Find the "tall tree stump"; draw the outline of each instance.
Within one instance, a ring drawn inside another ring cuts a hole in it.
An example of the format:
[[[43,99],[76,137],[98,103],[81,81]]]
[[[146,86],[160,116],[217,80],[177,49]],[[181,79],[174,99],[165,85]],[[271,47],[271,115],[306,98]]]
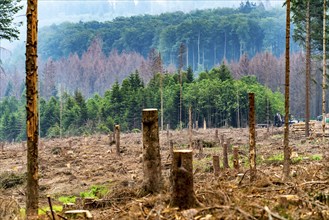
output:
[[[228,146],[226,142],[223,144],[223,165],[224,169],[225,169],[229,168],[228,155]]]
[[[250,180],[252,183],[255,179],[256,181],[256,148],[255,150],[256,140],[255,121],[255,97],[254,93],[250,93],[248,94],[249,100],[249,153],[250,173]]]
[[[170,206],[173,207],[177,207],[181,209],[187,209],[201,206],[195,195],[194,191],[193,176],[193,154],[192,150],[174,150],[173,155],[171,180],[172,188]]]
[[[217,141],[219,137],[218,136],[218,129],[216,129],[215,132],[215,140]]]
[[[143,171],[144,175],[143,186],[143,194],[154,193],[158,193],[162,189],[163,183],[162,185],[161,164],[160,148],[159,139],[158,114],[157,109],[144,109],[142,113],[143,133]]]
[[[120,125],[115,125],[115,138],[116,148],[116,152],[117,156],[120,156]]]
[[[0,142],[1,151],[3,152],[4,150],[5,142]]]
[[[219,155],[213,155],[213,164],[214,174],[215,176],[219,176],[220,170],[220,162]]]
[[[220,143],[223,147],[224,142],[225,136],[226,135],[222,134],[220,136]]]
[[[195,124],[195,128],[198,132],[198,121],[196,121]]]
[[[238,150],[239,150],[238,146],[234,146],[233,149],[233,166],[235,170],[239,170],[239,154]]]

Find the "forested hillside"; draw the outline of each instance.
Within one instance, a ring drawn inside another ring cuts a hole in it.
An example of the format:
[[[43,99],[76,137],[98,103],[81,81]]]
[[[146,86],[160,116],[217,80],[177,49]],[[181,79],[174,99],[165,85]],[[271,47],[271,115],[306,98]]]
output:
[[[249,4],[243,4],[237,9],[223,8],[193,11],[189,13],[177,12],[158,15],[145,15],[129,17],[119,17],[107,22],[92,22],[66,23],[40,28],[40,48],[41,58],[46,59],[50,57],[56,60],[63,57],[67,57],[71,54],[76,53],[81,57],[83,52],[87,50],[93,40],[97,37],[103,42],[102,49],[107,56],[114,50],[139,53],[146,58],[152,48],[156,48],[161,54],[165,65],[178,64],[177,55],[179,47],[183,43],[185,47],[184,66],[191,66],[193,70],[209,69],[218,64],[224,59],[237,61],[246,52],[251,58],[257,53],[267,50],[278,57],[284,52],[285,28],[285,17],[284,10],[280,9],[265,10],[263,5],[258,6]],[[292,43],[292,51],[298,50],[296,44]]]

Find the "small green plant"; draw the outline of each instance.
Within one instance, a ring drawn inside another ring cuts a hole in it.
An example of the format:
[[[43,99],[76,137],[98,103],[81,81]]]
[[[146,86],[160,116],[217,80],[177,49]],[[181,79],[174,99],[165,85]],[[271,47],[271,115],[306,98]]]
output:
[[[71,203],[75,203],[76,201],[76,196],[62,196],[58,198],[58,202],[59,201],[64,204]]]
[[[80,197],[84,198],[88,197],[93,198],[101,198],[105,196],[108,192],[108,188],[105,186],[97,185],[93,185],[95,186],[92,186],[90,190],[85,192],[81,192],[80,195]]]
[[[322,155],[318,154],[314,154],[316,155],[313,155],[309,158],[312,160],[313,160],[317,161],[322,160]]]
[[[299,157],[295,157],[291,159],[292,163],[295,164],[296,164],[303,160],[303,157],[301,156],[297,156]]]
[[[48,207],[43,207],[38,209],[38,215],[45,215],[47,211],[50,211],[50,207],[46,206]],[[60,205],[53,205],[52,207],[53,211],[57,212],[58,213],[62,211],[63,209],[64,208]]]

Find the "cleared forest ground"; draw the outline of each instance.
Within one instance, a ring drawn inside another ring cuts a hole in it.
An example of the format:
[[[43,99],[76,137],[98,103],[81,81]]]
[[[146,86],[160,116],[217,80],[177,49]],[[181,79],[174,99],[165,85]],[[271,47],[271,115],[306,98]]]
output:
[[[121,133],[121,157],[116,156],[115,145],[109,145],[109,136],[101,135],[96,135],[89,137],[74,137],[61,139],[42,140],[39,153],[40,181],[40,209],[47,209],[47,195],[51,195],[54,205],[63,205],[58,200],[63,197],[88,195],[95,188],[94,192],[101,200],[93,200],[88,207],[95,219],[329,219],[329,160],[327,155],[329,139],[324,144],[321,138],[310,138],[306,140],[302,132],[290,134],[290,145],[292,149],[292,179],[284,183],[281,178],[282,174],[283,150],[283,128],[271,128],[268,134],[266,128],[257,128],[257,180],[250,185],[248,169],[249,136],[248,129],[218,129],[219,136],[223,133],[233,146],[239,146],[240,164],[240,170],[236,171],[232,168],[221,171],[218,177],[214,177],[212,165],[212,155],[219,154],[222,162],[222,148],[219,142],[215,137],[215,129],[193,131],[193,140],[201,140],[206,146],[202,152],[194,150],[194,185],[197,198],[204,206],[200,208],[181,211],[168,207],[170,196],[170,187],[169,180],[171,159],[169,155],[169,144],[166,131],[160,132],[160,137],[162,172],[165,186],[163,192],[157,195],[139,196],[140,189],[143,177],[142,164],[142,133]],[[0,171],[2,187],[0,194],[14,197],[23,208],[25,204],[25,183],[13,184],[13,187],[4,187],[4,179],[10,174],[23,175],[26,171],[26,152],[21,143],[6,145],[0,156],[1,165]],[[181,131],[170,131],[170,139],[174,141],[174,148],[186,148],[189,140],[187,130]],[[230,152],[230,167],[232,167],[232,161]]]

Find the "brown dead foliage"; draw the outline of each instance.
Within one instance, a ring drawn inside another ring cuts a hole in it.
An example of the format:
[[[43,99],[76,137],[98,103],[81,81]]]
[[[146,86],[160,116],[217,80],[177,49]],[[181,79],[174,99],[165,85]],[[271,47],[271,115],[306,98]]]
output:
[[[100,185],[108,187],[109,191],[101,200],[96,200],[90,210],[95,219],[204,219],[329,219],[329,162],[325,155],[329,140],[325,143],[320,142],[322,138],[305,139],[302,135],[295,134],[291,137],[290,144],[293,150],[293,157],[297,158],[293,164],[291,179],[286,182],[282,182],[282,163],[278,162],[269,162],[271,158],[283,153],[282,143],[283,137],[281,128],[275,128],[267,134],[266,129],[257,129],[257,180],[250,184],[250,175],[248,171],[248,129],[218,129],[219,136],[224,133],[226,139],[230,139],[231,146],[239,146],[240,171],[236,171],[232,169],[220,170],[219,176],[214,176],[212,166],[212,155],[219,155],[222,168],[222,149],[219,142],[215,136],[215,129],[193,131],[193,140],[201,140],[207,143],[213,143],[212,148],[204,148],[201,156],[198,149],[194,149],[194,180],[196,197],[205,206],[201,208],[185,210],[169,207],[170,195],[170,187],[169,180],[171,159],[169,153],[169,142],[166,132],[160,132],[160,141],[164,182],[164,189],[160,194],[141,197],[139,193],[141,188],[143,175],[142,168],[142,152],[141,133],[121,134],[121,155],[117,157],[114,146],[110,146],[108,136],[77,137],[64,139],[43,140],[43,146],[40,150],[40,185],[42,206],[47,206],[45,195],[49,194],[54,198],[54,204],[59,204],[55,199],[62,195],[74,195],[79,196],[80,192],[87,191],[92,185]],[[5,151],[0,154],[1,167],[0,174],[5,172],[26,173],[26,152],[21,148],[21,144],[6,145]],[[170,138],[174,143],[174,148],[186,148],[189,142],[187,129],[182,131],[170,131]],[[25,204],[24,185],[8,189],[1,189],[1,194],[13,196],[23,208]],[[230,163],[232,163],[232,158],[230,153]],[[313,155],[320,155],[317,159]]]

